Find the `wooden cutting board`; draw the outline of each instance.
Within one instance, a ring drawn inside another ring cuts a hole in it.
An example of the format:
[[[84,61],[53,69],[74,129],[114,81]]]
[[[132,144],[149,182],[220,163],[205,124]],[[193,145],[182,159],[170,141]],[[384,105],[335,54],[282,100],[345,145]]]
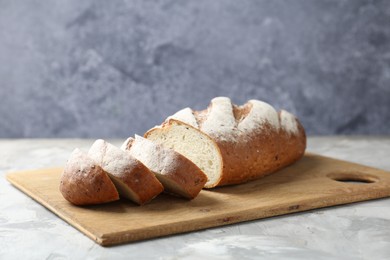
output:
[[[74,206],[66,201],[59,192],[59,180],[62,168],[15,172],[7,175],[8,181],[101,245],[105,246],[175,234],[235,223],[324,207],[361,201],[390,196],[390,173],[377,169],[307,153],[302,159],[293,165],[262,179],[244,184],[207,190],[203,190],[196,199],[189,201],[164,194],[155,199],[151,203],[144,206],[137,206],[130,201],[124,200],[103,205],[83,207]]]

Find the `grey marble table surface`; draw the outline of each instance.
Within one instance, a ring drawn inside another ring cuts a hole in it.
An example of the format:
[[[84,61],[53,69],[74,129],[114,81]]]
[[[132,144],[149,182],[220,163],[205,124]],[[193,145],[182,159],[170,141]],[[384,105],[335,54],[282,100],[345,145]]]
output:
[[[226,226],[106,248],[100,246],[14,187],[5,178],[6,172],[57,166],[63,166],[72,150],[77,147],[87,150],[94,140],[77,139],[0,139],[0,259],[215,259],[390,259],[390,198],[321,209]],[[363,164],[390,171],[390,137],[340,136],[336,137],[309,137],[307,151]],[[119,145],[123,140],[116,139],[108,141]]]

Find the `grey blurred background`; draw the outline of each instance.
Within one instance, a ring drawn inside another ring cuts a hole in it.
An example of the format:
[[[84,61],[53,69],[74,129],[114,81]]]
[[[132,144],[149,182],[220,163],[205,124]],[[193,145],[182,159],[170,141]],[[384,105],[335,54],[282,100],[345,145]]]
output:
[[[0,0],[0,137],[124,137],[142,133],[176,111],[187,106],[203,110],[214,96],[227,96],[240,105],[249,99],[259,99],[294,113],[299,117],[310,135],[335,134],[390,134],[390,1],[328,0],[317,1],[307,0],[179,1],[164,1],[150,0],[128,1],[28,0],[24,1]]]

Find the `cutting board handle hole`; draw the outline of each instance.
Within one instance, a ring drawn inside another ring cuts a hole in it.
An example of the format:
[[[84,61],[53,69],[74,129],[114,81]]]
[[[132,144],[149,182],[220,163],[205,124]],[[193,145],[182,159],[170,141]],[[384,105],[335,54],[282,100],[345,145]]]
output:
[[[369,184],[377,182],[379,180],[378,177],[369,174],[358,172],[340,172],[336,173],[332,173],[327,175],[327,177],[332,179],[333,180],[340,182],[351,184]]]

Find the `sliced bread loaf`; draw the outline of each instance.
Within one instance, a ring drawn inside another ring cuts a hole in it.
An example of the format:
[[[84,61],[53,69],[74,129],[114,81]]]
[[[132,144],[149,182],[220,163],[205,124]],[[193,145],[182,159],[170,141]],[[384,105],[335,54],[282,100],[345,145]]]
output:
[[[295,116],[283,110],[278,113],[273,107],[264,102],[256,100],[250,100],[245,104],[241,106],[234,105],[229,98],[223,97],[213,98],[207,110],[195,111],[189,108],[184,109],[171,116],[160,126],[155,127],[145,133],[144,137],[152,141],[173,149],[187,157],[206,173],[208,180],[205,187],[210,188],[218,186],[242,183],[264,176],[293,163],[303,156],[306,146],[306,137],[304,129]]]

